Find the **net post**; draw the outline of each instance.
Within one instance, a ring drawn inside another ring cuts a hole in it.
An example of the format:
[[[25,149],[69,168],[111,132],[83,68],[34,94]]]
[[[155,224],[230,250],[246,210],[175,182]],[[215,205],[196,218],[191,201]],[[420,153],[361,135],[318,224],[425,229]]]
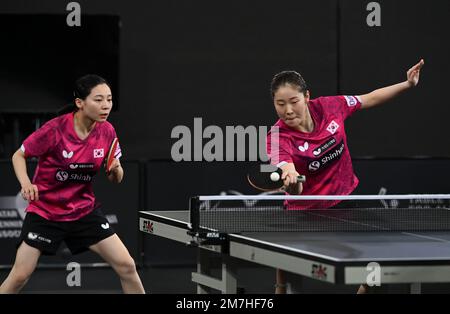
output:
[[[199,222],[200,218],[199,215],[200,205],[200,201],[198,196],[196,196],[190,198],[189,208],[190,212],[190,216],[191,230],[193,233],[197,233],[199,230]]]

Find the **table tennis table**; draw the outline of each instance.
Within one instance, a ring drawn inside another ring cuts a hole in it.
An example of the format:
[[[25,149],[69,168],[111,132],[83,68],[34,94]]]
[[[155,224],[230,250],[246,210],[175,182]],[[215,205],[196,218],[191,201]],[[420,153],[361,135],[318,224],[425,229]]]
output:
[[[227,293],[237,293],[237,260],[243,260],[283,270],[303,276],[334,284],[358,285],[367,282],[367,277],[373,269],[367,266],[374,261],[380,265],[380,284],[410,284],[410,293],[421,293],[421,283],[450,283],[450,232],[443,231],[427,232],[301,232],[246,232],[227,235],[225,243],[219,244],[201,243],[191,231],[190,211],[167,211],[139,211],[139,228],[142,232],[169,239],[196,247],[198,251],[197,272],[192,273],[192,281],[197,283],[197,293],[207,293],[214,289]],[[220,258],[222,267],[222,278],[210,277],[209,258],[210,253]]]

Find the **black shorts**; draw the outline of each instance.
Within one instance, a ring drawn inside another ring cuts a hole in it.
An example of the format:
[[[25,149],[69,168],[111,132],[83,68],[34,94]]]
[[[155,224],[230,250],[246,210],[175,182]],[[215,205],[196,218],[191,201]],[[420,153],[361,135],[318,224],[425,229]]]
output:
[[[21,233],[17,247],[23,242],[39,250],[45,255],[55,255],[60,245],[64,241],[72,254],[77,254],[88,250],[90,246],[99,242],[102,240],[116,234],[99,207],[87,215],[78,220],[74,221],[62,222],[50,221],[32,212],[27,213],[23,224]]]

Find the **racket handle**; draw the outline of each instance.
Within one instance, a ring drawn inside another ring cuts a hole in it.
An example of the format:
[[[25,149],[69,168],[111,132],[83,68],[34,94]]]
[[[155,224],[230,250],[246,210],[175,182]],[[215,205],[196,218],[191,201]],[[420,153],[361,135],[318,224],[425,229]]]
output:
[[[301,175],[297,177],[297,181],[300,182],[306,182],[306,176],[302,175]]]

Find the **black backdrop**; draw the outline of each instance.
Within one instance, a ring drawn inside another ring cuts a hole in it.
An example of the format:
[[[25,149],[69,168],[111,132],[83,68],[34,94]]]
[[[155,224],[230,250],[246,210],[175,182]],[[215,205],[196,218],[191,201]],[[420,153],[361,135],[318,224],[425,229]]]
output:
[[[144,1],[137,3],[115,0],[79,1],[83,15],[115,15],[120,18],[119,81],[120,109],[110,116],[121,139],[121,143],[129,158],[170,158],[170,149],[174,141],[169,136],[176,125],[192,126],[194,117],[202,117],[205,125],[270,125],[276,120],[268,89],[272,76],[283,69],[295,69],[302,72],[308,82],[313,96],[336,94],[361,94],[379,87],[404,80],[406,70],[423,56],[426,62],[419,87],[379,108],[356,114],[348,123],[350,146],[354,156],[381,156],[388,157],[421,156],[450,156],[450,146],[445,144],[449,133],[447,120],[450,110],[444,98],[450,65],[447,57],[450,53],[448,44],[449,30],[447,18],[450,11],[450,1],[434,0],[429,4],[421,0],[378,0],[381,7],[381,27],[369,27],[366,23],[368,1],[323,0],[315,1],[284,0],[278,1],[220,1],[196,0]],[[65,7],[67,3],[56,0],[40,0],[38,6],[26,1],[0,1],[0,14],[66,14]],[[75,42],[73,49],[89,49]],[[38,44],[30,55],[39,51]],[[90,47],[94,56],[96,47]],[[2,99],[2,104],[8,103],[8,99]],[[9,32],[6,26],[1,32]],[[68,27],[63,24],[54,27]]]

